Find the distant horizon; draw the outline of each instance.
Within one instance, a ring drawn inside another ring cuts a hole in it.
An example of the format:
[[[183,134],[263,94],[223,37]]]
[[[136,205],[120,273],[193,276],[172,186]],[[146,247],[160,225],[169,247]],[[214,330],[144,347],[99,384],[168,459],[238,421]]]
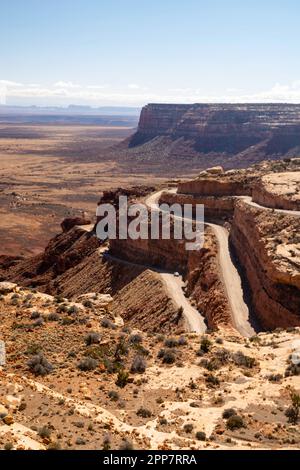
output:
[[[278,105],[295,106],[300,106],[300,102],[296,103],[286,102],[223,102],[196,102],[192,103],[176,102],[149,102],[142,106],[134,106],[110,105],[99,106],[71,104],[67,105],[45,105],[47,106],[32,104],[34,105],[22,105],[0,104],[0,112],[3,110],[21,110],[50,111],[50,110],[57,111],[67,111],[71,114],[73,110],[75,114],[80,114],[80,112],[89,111],[94,112],[102,110],[108,110],[115,111],[119,110],[124,112],[127,110],[134,115],[136,112],[137,116],[145,106],[188,106],[207,105],[242,106],[252,105],[261,106],[274,106]]]

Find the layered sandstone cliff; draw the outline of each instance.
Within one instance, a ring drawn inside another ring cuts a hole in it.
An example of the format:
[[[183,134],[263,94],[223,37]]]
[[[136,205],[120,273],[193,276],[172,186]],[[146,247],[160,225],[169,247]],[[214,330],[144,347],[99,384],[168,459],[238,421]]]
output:
[[[177,165],[185,164],[185,169],[198,167],[204,168],[211,164],[223,164],[225,168],[246,167],[252,163],[261,161],[266,158],[279,159],[285,156],[296,156],[300,149],[300,105],[274,104],[201,104],[186,105],[158,104],[149,104],[142,109],[137,132],[128,141],[128,145],[132,150],[139,145],[139,153],[135,156],[148,161],[156,161],[159,154],[161,162],[166,159],[176,161]]]
[[[243,270],[248,285],[252,306],[261,323],[265,328],[270,329],[300,325],[300,253],[299,246],[300,218],[271,212],[251,206],[243,201],[237,201],[235,208],[233,222],[230,237],[231,245]]]
[[[252,195],[254,201],[263,206],[274,208],[299,211],[300,209],[300,171],[294,172],[271,174],[267,174],[257,181],[253,188]]]

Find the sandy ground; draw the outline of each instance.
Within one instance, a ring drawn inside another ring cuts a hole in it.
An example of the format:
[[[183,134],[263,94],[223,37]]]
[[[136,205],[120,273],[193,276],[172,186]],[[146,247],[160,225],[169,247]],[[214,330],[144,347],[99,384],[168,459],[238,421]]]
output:
[[[171,364],[163,363],[158,354],[170,338],[135,330],[126,333],[120,325],[108,330],[100,326],[97,310],[84,310],[82,304],[77,303],[82,315],[89,315],[91,324],[51,322],[47,321],[37,329],[32,326],[31,311],[39,311],[43,316],[59,307],[55,298],[13,286],[7,287],[0,301],[0,314],[2,325],[2,338],[6,342],[7,356],[6,364],[0,372],[0,447],[10,444],[15,448],[40,449],[53,445],[75,449],[101,449],[106,435],[110,436],[111,448],[119,448],[124,438],[129,439],[135,448],[167,449],[297,449],[300,443],[299,426],[289,423],[285,413],[290,403],[291,389],[299,393],[300,387],[299,375],[286,375],[290,355],[295,353],[300,342],[299,329],[283,330],[270,333],[261,333],[250,340],[221,331],[205,336],[209,341],[208,351],[199,355],[198,351],[204,337],[196,334],[184,334],[185,342],[172,348],[177,360]],[[124,387],[116,386],[117,371],[111,372],[103,365],[95,370],[79,371],[77,365],[80,358],[85,357],[88,347],[83,340],[89,331],[98,331],[101,337],[99,348],[113,348],[122,337],[126,342],[129,352],[121,357],[123,365],[129,372],[130,379]],[[27,362],[33,353],[27,349],[38,343],[54,368],[50,374],[44,377],[34,375],[27,367]],[[146,371],[139,373],[130,372],[131,360],[143,348],[149,352],[145,355]],[[231,408],[244,420],[242,428],[230,429],[223,412]],[[237,353],[256,361],[250,366],[235,363],[233,359]],[[142,337],[138,350],[130,340],[132,334]],[[223,356],[223,361],[211,371],[207,365],[218,358]],[[27,301],[30,294],[31,307],[19,308],[15,300],[21,305],[23,301]],[[44,436],[40,431],[46,426],[50,436]],[[205,433],[205,439],[197,439],[197,432]],[[115,401],[109,398],[111,391],[117,394]],[[147,414],[138,415],[141,407]],[[72,350],[75,356],[65,355]],[[25,328],[20,326],[25,323],[29,326]]]
[[[102,160],[101,156],[110,147],[119,143],[133,132],[132,128],[89,126],[28,126],[0,125],[0,230],[1,244],[0,254],[25,255],[38,253],[44,248],[50,238],[58,232],[60,222],[67,216],[78,215],[85,211],[88,216],[93,216],[101,191],[138,184],[151,184],[162,179],[158,175],[144,174],[135,174],[131,167],[127,172],[114,161]],[[98,161],[90,162],[91,155]],[[5,126],[5,136],[1,135]]]

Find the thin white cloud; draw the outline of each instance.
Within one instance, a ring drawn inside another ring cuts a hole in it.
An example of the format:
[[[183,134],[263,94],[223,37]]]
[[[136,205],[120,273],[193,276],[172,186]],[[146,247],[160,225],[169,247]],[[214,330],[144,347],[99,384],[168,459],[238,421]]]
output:
[[[69,81],[67,82],[63,81],[59,81],[52,85],[56,88],[70,88],[72,89],[77,88],[81,88],[81,86],[73,83],[74,82]]]
[[[118,88],[107,85],[89,85],[85,86],[76,84],[70,81],[59,81],[49,86],[43,86],[39,84],[24,84],[17,82],[6,80],[0,80],[1,98],[1,102],[9,102],[12,98],[14,102],[24,99],[28,102],[31,100],[37,103],[41,102],[45,103],[70,104],[84,103],[97,106],[104,104],[126,105],[139,106],[149,102],[187,103],[206,102],[227,102],[240,103],[263,102],[267,103],[274,102],[300,103],[300,80],[295,81],[287,85],[277,83],[268,90],[252,93],[248,93],[234,88],[228,89],[223,94],[205,95],[201,89],[181,88],[172,88],[167,90],[153,91],[147,89],[136,84],[131,84],[122,88]]]
[[[109,85],[89,85],[88,84],[87,89],[96,90],[100,90],[104,89],[109,88]]]
[[[128,84],[128,88],[134,90],[140,89],[140,86],[138,84],[132,83],[130,84]]]
[[[22,87],[23,85],[23,84],[18,82],[6,80],[0,80],[0,84],[1,86],[14,87]]]

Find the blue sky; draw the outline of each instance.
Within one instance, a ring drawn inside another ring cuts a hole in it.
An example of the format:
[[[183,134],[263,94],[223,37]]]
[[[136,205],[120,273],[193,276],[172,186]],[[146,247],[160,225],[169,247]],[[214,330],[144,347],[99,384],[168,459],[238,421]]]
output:
[[[126,105],[139,106],[149,102],[254,101],[281,101],[300,102],[300,62],[299,57],[300,35],[299,21],[300,15],[300,1],[293,0],[96,0],[0,0],[0,100],[9,104],[66,105],[71,103],[97,105]]]

